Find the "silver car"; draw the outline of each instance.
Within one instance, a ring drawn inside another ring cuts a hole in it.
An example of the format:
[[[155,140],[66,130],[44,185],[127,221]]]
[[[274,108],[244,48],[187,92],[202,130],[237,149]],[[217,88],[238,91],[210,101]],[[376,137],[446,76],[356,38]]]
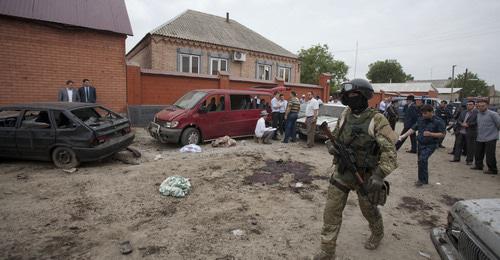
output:
[[[339,104],[322,104],[319,109],[317,122],[315,138],[321,140],[325,140],[328,138],[319,130],[319,126],[326,121],[328,125],[331,130],[336,126],[337,121],[340,117],[343,111],[345,110],[346,106]],[[299,114],[297,121],[297,131],[301,138],[306,138],[307,134],[307,127],[305,122],[306,120],[305,114],[306,104],[302,104],[300,109]]]
[[[434,228],[431,232],[431,238],[439,253],[442,259],[472,260],[495,259],[500,259],[500,199],[479,199],[473,200],[460,201],[454,204],[448,215],[448,223],[446,227],[442,227]]]

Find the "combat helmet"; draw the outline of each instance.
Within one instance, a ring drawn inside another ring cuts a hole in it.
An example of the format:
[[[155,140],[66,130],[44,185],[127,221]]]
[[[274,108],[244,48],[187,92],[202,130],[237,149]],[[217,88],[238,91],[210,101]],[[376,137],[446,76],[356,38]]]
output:
[[[345,104],[346,102],[345,98],[348,97],[345,95],[352,91],[356,91],[360,93],[368,100],[372,98],[373,96],[374,91],[372,86],[370,82],[364,79],[357,78],[350,81],[342,83],[341,88],[340,94],[342,103]]]

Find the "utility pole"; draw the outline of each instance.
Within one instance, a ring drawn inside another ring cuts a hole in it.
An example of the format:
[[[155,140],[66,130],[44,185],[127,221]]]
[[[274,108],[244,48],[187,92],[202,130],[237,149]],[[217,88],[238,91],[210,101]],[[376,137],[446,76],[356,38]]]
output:
[[[450,99],[450,103],[454,101],[453,99],[453,95],[454,81],[454,70],[457,65],[453,65],[452,68],[452,75],[451,88]]]
[[[464,77],[462,89],[464,89],[466,84],[467,79],[468,69],[466,68],[465,72],[465,76]]]
[[[357,63],[358,55],[358,41],[356,41],[356,45],[355,58],[354,73],[354,78],[356,78]]]

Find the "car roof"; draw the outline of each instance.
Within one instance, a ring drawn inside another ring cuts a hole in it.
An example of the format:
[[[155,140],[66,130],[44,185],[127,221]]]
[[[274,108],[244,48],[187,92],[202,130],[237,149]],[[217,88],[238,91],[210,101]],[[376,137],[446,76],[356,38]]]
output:
[[[272,95],[272,92],[270,91],[266,91],[261,89],[257,90],[244,90],[224,89],[196,89],[195,91],[205,92],[209,94],[240,94],[259,95]]]
[[[72,110],[78,108],[90,107],[94,107],[99,106],[99,105],[92,103],[69,102],[35,102],[33,103],[24,103],[1,106],[0,105],[0,109],[43,109],[66,110]]]

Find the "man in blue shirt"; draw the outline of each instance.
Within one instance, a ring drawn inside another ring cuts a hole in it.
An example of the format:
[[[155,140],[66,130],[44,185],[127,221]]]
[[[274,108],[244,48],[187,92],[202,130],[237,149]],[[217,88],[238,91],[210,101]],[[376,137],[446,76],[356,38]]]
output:
[[[418,181],[415,183],[416,187],[428,184],[428,160],[429,158],[439,145],[440,139],[445,136],[446,128],[443,120],[433,114],[433,107],[430,105],[424,105],[421,109],[422,117],[420,117],[415,125],[398,139],[401,140],[406,137],[417,132],[418,152]]]

